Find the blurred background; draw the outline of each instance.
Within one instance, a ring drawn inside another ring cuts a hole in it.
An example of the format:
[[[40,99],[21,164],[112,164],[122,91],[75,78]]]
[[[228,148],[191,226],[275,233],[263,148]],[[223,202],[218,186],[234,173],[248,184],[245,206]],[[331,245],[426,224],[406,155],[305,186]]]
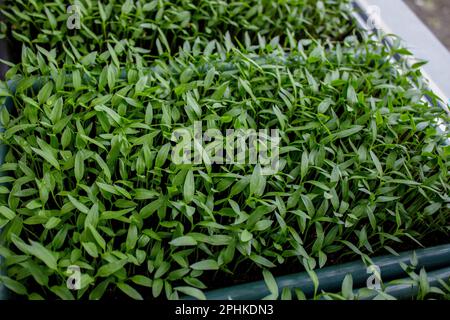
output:
[[[447,48],[450,52],[450,0],[403,0],[419,17],[434,33]]]

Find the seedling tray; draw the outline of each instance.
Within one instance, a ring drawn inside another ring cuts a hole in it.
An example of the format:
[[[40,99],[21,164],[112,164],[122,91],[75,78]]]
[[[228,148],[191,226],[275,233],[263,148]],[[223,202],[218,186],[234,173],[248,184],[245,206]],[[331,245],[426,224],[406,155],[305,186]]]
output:
[[[356,287],[363,287],[368,276],[365,263],[359,261],[336,265],[317,270],[316,271],[319,281],[319,285],[318,290],[331,291],[339,290],[341,284],[346,274],[351,274]],[[432,272],[429,276],[431,282],[435,284],[438,279],[448,279],[449,275],[448,267],[450,264],[450,245],[442,245],[440,246],[417,250],[416,254],[419,262],[417,268],[423,267],[428,271]],[[269,294],[268,290],[263,280],[251,283],[238,285],[222,289],[207,292],[206,295],[209,299],[259,299]],[[383,280],[390,280],[397,279],[405,274],[399,263],[406,263],[413,258],[413,251],[409,251],[396,256],[391,255],[372,259],[374,264],[380,267]],[[299,288],[304,291],[306,295],[310,296],[315,292],[314,284],[306,272],[278,277],[276,280],[280,289],[287,287],[292,289]],[[403,298],[408,296],[412,296],[415,292],[415,288],[395,288],[393,295]],[[0,163],[2,163],[5,155],[5,146],[0,146]],[[4,287],[0,287],[0,299],[7,298],[7,293]],[[11,99],[7,97],[4,107],[12,108],[13,104]],[[10,88],[13,93],[14,85],[10,83]],[[39,88],[39,82],[35,85]]]

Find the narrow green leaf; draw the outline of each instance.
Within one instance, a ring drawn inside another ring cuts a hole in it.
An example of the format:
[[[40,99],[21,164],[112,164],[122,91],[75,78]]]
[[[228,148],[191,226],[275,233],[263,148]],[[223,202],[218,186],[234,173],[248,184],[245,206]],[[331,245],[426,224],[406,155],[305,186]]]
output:
[[[98,269],[97,276],[102,277],[107,277],[113,274],[121,269],[127,262],[126,260],[119,260],[117,261],[111,262],[102,266]]]
[[[219,268],[219,266],[216,261],[211,259],[207,259],[207,260],[200,261],[193,264],[190,267],[195,270],[218,270]]]
[[[197,241],[193,238],[190,236],[181,236],[169,242],[170,245],[175,246],[193,246],[197,245]]]
[[[186,203],[190,203],[193,199],[195,191],[195,182],[194,177],[193,170],[189,170],[186,176],[184,184],[183,192],[183,196]]]
[[[93,226],[89,224],[87,227],[91,233],[98,245],[104,250],[106,249],[106,243],[102,236],[99,233]]]
[[[11,220],[15,218],[16,214],[12,210],[5,206],[0,206],[0,214],[8,220]]]
[[[31,245],[29,248],[29,252],[36,257],[45,263],[49,268],[53,270],[57,270],[57,260],[54,254],[48,249],[41,244],[37,242],[33,241],[30,241]]]
[[[143,298],[139,292],[135,289],[129,285],[123,282],[119,282],[117,285],[118,288],[123,292],[130,297],[135,300],[143,300]]]
[[[45,150],[45,151],[32,147],[31,148],[34,152],[40,156],[48,162],[54,167],[59,170],[60,170],[60,166],[59,163],[56,158],[49,150]]]
[[[267,270],[263,270],[263,274],[264,280],[268,288],[271,293],[272,297],[274,300],[278,299],[279,292],[277,283],[274,277],[271,272]]]
[[[176,290],[182,293],[195,298],[199,300],[206,300],[206,297],[204,293],[200,290],[196,288],[192,287],[183,286],[179,286],[174,288],[174,290]]]

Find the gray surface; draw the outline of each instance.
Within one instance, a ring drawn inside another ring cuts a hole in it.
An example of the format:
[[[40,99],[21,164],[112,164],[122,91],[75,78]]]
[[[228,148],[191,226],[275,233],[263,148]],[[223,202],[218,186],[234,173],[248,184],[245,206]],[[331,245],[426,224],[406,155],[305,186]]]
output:
[[[433,32],[447,48],[450,51],[450,30],[449,26],[450,22],[450,0],[403,0]]]

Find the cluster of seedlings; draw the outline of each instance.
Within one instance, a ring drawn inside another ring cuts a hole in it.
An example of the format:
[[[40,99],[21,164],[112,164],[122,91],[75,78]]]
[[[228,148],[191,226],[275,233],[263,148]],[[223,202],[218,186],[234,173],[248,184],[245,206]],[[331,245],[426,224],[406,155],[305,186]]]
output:
[[[436,238],[446,239],[450,231],[450,148],[445,144],[449,136],[437,128],[438,121],[449,121],[446,112],[423,100],[425,93],[436,103],[437,97],[427,90],[418,65],[409,67],[392,59],[396,54],[410,54],[400,47],[387,48],[356,28],[351,18],[348,0],[247,1],[110,1],[107,5],[98,1],[82,0],[74,2],[80,21],[80,29],[68,29],[66,22],[74,12],[67,12],[65,1],[6,1],[1,31],[22,51],[17,63],[12,65],[0,87],[1,142],[5,151],[0,180],[0,251],[7,272],[0,280],[9,290],[29,298],[95,299],[128,296],[134,299],[159,298],[176,299],[186,294],[202,300],[205,290],[250,280],[249,273],[265,279],[276,298],[278,291],[272,275],[305,270],[313,274],[315,269],[360,256],[368,260],[372,255],[417,247]],[[277,129],[280,135],[278,168],[272,175],[262,175],[260,164],[207,163],[175,164],[170,157],[176,141],[171,133],[180,128],[191,130],[200,121],[203,130],[214,129],[224,133],[228,129]],[[82,269],[79,290],[70,290],[66,282],[71,266]]]

